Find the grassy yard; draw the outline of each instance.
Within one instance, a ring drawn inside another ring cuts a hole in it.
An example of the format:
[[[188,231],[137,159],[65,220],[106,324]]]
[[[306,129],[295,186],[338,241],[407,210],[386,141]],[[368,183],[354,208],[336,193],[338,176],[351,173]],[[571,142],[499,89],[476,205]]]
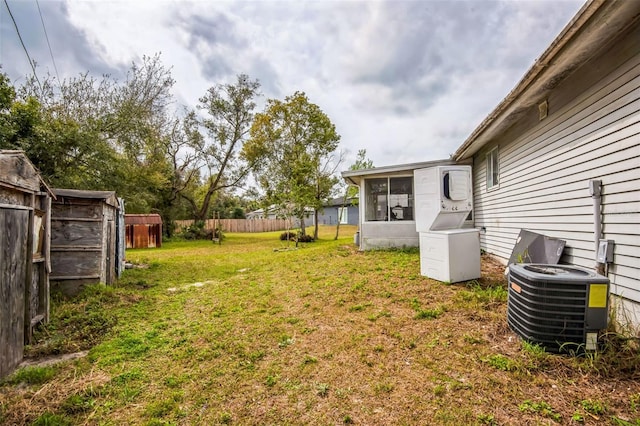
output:
[[[339,240],[333,241],[334,227],[321,228],[321,240],[290,251],[276,234],[229,234],[221,246],[208,241],[165,243],[161,249],[127,250],[127,259],[142,267],[128,270],[115,288],[93,287],[76,300],[54,302],[53,322],[38,333],[39,343],[27,349],[33,357],[88,350],[86,357],[55,364],[21,368],[0,386],[0,424],[201,425],[355,425],[582,424],[640,425],[640,374],[636,341],[612,335],[608,352],[576,358],[546,354],[537,347],[522,343],[506,326],[506,287],[500,267],[483,258],[483,279],[449,286],[420,276],[419,251],[381,251],[362,253],[353,248],[353,227],[344,227]]]

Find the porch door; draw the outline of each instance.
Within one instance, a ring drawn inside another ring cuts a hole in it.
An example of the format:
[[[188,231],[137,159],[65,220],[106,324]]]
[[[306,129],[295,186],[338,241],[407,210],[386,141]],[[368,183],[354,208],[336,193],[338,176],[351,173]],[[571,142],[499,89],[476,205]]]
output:
[[[9,206],[0,205],[0,346],[0,377],[7,375],[22,361],[24,349],[24,335],[27,271],[29,258],[27,254],[29,227],[29,217],[30,211],[26,209],[14,209]]]

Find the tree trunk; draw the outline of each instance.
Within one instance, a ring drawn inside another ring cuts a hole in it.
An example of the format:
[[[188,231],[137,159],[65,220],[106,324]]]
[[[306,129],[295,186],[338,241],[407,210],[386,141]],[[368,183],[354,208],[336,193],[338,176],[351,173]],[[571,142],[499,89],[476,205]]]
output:
[[[314,232],[314,240],[317,240],[318,238],[318,219],[319,213],[317,209],[314,209],[314,225],[315,223]]]
[[[304,212],[300,215],[299,219],[300,223],[301,235],[306,235],[305,215]]]
[[[339,233],[341,221],[341,214],[340,207],[338,207],[337,211],[338,213],[337,218],[337,222],[336,233],[334,239],[336,241],[339,237]],[[347,202],[348,196],[349,187],[347,185],[343,199],[342,208],[344,209]]]

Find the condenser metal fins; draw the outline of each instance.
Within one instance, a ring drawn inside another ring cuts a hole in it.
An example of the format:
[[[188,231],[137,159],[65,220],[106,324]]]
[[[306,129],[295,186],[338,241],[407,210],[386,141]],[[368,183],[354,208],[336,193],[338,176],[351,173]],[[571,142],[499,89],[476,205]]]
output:
[[[524,340],[541,345],[550,352],[581,352],[585,350],[594,350],[594,337],[601,330],[607,328],[609,279],[587,269],[569,265],[525,264],[511,264],[509,268],[508,308],[507,317],[509,327]]]

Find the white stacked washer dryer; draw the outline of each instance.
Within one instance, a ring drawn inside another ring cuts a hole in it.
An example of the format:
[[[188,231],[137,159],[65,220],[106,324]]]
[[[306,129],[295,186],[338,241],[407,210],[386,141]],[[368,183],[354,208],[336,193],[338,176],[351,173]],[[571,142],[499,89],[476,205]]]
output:
[[[473,207],[472,175],[471,166],[438,166],[414,171],[414,185],[416,217],[416,228],[420,238],[420,259],[422,275],[444,282],[457,282],[480,278],[480,243],[479,230],[472,228],[462,228],[463,224]]]

